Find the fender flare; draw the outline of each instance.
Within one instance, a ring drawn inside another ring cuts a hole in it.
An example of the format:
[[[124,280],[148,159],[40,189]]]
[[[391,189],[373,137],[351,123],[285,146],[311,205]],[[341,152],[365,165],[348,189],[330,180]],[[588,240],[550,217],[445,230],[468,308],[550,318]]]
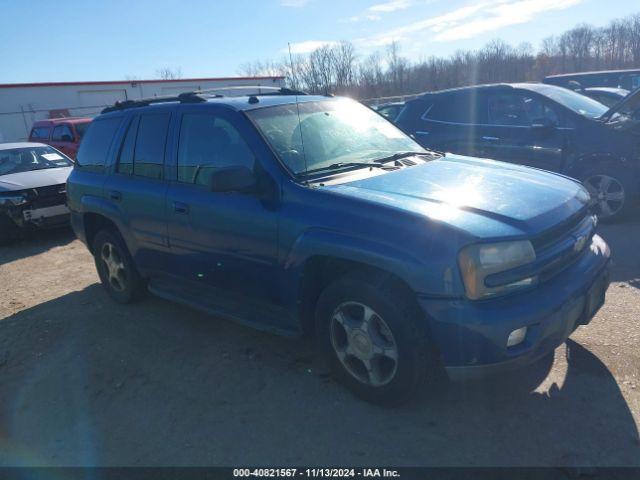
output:
[[[622,157],[617,154],[613,154],[609,152],[592,152],[576,158],[571,161],[566,170],[566,174],[573,178],[583,180],[586,173],[591,172],[599,166],[603,168],[615,168],[621,170],[628,170],[631,175],[635,176],[636,173],[631,159]]]
[[[104,217],[114,224],[118,230],[126,245],[130,252],[134,252],[135,246],[131,243],[131,239],[122,233],[126,231],[127,225],[121,220],[123,217],[122,213],[118,207],[104,198],[92,195],[82,195],[80,203],[82,208],[79,213],[83,216],[88,213],[100,215]],[[83,229],[86,228],[83,221]],[[87,245],[90,249],[91,245]]]
[[[284,269],[299,280],[307,261],[312,257],[321,256],[331,257],[361,263],[390,273],[401,279],[416,293],[423,292],[425,288],[425,264],[415,257],[392,246],[367,239],[329,230],[311,229],[304,232],[297,238],[283,262]]]

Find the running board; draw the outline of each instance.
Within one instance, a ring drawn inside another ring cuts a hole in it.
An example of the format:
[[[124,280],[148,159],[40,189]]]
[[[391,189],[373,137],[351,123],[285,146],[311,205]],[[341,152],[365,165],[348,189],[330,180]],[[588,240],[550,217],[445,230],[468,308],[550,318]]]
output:
[[[295,324],[288,311],[284,309],[261,304],[245,299],[241,299],[229,293],[221,292],[209,287],[203,287],[199,285],[192,285],[182,280],[178,281],[167,278],[156,278],[149,281],[148,289],[152,294],[170,301],[182,304],[215,316],[236,322],[255,329],[289,337],[296,337],[302,334],[301,329],[277,325],[283,323],[283,319],[291,325]]]

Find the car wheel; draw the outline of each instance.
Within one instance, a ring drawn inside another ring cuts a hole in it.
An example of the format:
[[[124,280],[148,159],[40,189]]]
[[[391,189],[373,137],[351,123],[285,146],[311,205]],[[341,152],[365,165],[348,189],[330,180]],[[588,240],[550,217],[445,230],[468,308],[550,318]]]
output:
[[[594,203],[595,211],[599,219],[605,222],[611,222],[619,220],[627,214],[629,209],[630,200],[629,196],[630,192],[626,182],[621,178],[615,175],[602,173],[594,173],[587,176],[583,182],[584,185],[589,192]]]
[[[136,269],[132,259],[122,239],[119,234],[110,230],[102,230],[97,234],[93,243],[93,251],[96,267],[103,286],[112,299],[120,303],[129,303],[139,298],[143,290],[143,283]]]
[[[9,243],[19,238],[21,233],[18,227],[9,217],[4,214],[0,214],[0,245]]]
[[[319,298],[316,311],[316,325],[319,347],[337,379],[366,401],[383,405],[397,405],[410,398],[431,374],[434,379],[439,368],[434,351],[428,340],[426,320],[406,290],[387,276],[369,275],[360,273],[348,275],[328,286]]]

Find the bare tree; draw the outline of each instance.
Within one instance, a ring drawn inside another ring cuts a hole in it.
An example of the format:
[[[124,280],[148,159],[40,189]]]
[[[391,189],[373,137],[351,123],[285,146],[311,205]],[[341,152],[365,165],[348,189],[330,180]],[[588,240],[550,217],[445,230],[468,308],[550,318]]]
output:
[[[343,41],[333,48],[333,56],[335,75],[335,87],[338,92],[347,92],[350,88],[354,86],[356,77],[356,57],[354,45],[349,42]]]
[[[388,74],[395,89],[399,90],[403,90],[406,70],[409,64],[408,60],[400,55],[400,48],[398,42],[394,41],[388,45],[386,50],[388,67]]]
[[[264,61],[258,61],[250,62],[243,64],[238,68],[238,74],[245,76],[283,76],[287,71],[287,65],[280,62],[270,60]]]
[[[180,67],[174,68],[168,67],[164,67],[156,70],[156,76],[163,80],[174,80],[182,78],[182,73]]]
[[[394,41],[381,52],[375,52],[360,59],[352,43],[346,42],[323,46],[306,55],[299,55],[279,61],[258,61],[242,65],[238,72],[247,75],[285,75],[296,87],[315,93],[347,93],[362,98],[393,96],[481,83],[538,80],[549,74],[568,73],[590,69],[640,68],[640,13],[620,20],[614,20],[604,27],[598,28],[586,24],[578,25],[562,34],[544,39],[536,53],[532,45],[524,43],[514,47],[500,40],[493,40],[480,49],[471,51],[458,51],[448,57],[427,57],[413,63],[401,55],[399,44]]]

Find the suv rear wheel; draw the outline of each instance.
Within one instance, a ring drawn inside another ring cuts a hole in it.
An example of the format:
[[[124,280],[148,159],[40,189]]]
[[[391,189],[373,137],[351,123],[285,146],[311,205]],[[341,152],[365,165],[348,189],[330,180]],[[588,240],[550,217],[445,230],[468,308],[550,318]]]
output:
[[[435,377],[439,367],[434,351],[428,340],[426,320],[407,291],[385,275],[367,275],[362,272],[347,275],[328,286],[320,296],[316,312],[316,328],[320,350],[338,379],[360,397],[370,402],[385,405],[397,405],[408,399],[427,378]]]
[[[96,236],[93,243],[93,251],[96,267],[103,286],[112,299],[120,303],[129,303],[139,298],[143,288],[143,283],[134,265],[131,257],[120,235],[112,230],[102,230]]]

